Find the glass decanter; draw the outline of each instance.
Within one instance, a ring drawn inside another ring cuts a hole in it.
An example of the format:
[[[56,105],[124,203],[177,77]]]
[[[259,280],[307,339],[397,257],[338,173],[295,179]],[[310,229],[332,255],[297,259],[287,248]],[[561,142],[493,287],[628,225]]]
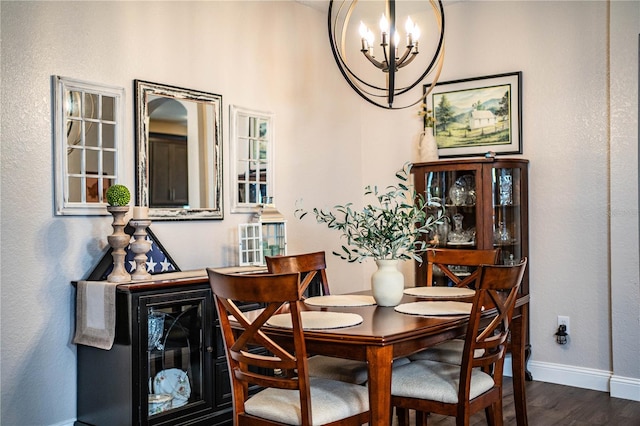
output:
[[[457,206],[462,206],[466,204],[467,198],[467,188],[463,180],[457,180],[451,187],[449,191],[449,197],[452,205]]]
[[[494,244],[507,244],[511,243],[511,236],[509,231],[505,223],[501,221],[498,226],[494,232]]]
[[[449,232],[448,239],[451,243],[460,243],[468,241],[468,235],[464,231],[462,227],[463,225],[463,221],[464,215],[457,213],[452,216],[453,224],[453,230]]]

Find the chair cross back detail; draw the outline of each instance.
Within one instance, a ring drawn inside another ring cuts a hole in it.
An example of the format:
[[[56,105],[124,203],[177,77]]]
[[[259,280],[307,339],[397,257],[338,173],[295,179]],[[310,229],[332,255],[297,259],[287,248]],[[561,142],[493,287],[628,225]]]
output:
[[[478,268],[479,278],[479,289],[476,289],[476,294],[470,318],[470,326],[475,334],[475,338],[466,340],[462,363],[463,367],[470,359],[469,369],[476,367],[485,367],[497,362],[500,358],[504,359],[512,316],[519,289],[526,266],[526,257],[517,267],[508,267],[497,265],[483,265]],[[495,309],[496,313],[487,325],[482,325],[482,315],[488,309]],[[471,357],[477,349],[484,349],[484,355]],[[466,345],[470,346],[468,351]]]
[[[434,266],[438,267],[442,273],[452,281],[456,287],[469,287],[478,280],[479,270],[475,270],[469,275],[465,277],[458,276],[451,270],[450,266],[460,266],[475,267],[483,264],[490,265],[496,264],[498,260],[500,251],[499,249],[474,250],[456,249],[428,249],[426,252],[427,270],[426,285],[429,286],[433,285],[433,272]]]
[[[292,255],[265,257],[269,273],[300,273],[303,278],[300,285],[301,296],[317,276],[321,284],[323,295],[330,295],[330,290],[326,270],[325,251]],[[364,384],[368,379],[367,362],[349,360],[319,355],[312,355],[308,361],[308,371],[310,376],[334,379],[356,384]]]
[[[470,416],[484,408],[488,424],[499,426],[503,425],[502,398],[503,368],[510,326],[519,290],[528,260],[525,258],[516,266],[494,265],[480,265],[477,270],[476,290],[466,332],[461,365],[457,365],[428,360],[416,360],[404,366],[394,369],[392,385],[392,405],[403,409],[403,418],[399,419],[399,424],[407,424],[407,410],[412,409],[416,410],[416,424],[426,424],[426,413],[435,413],[450,416],[456,416],[456,425],[468,425]],[[430,383],[430,387],[425,388],[424,382]]]
[[[211,269],[207,269],[226,352],[233,404],[233,424],[237,426],[295,424],[310,426],[314,424],[333,425],[361,425],[369,422],[368,394],[365,387],[331,380],[309,378],[306,348],[301,314],[303,304],[299,286],[300,274],[256,274],[246,275],[224,274]],[[265,332],[269,319],[278,314],[287,314],[291,316],[291,343],[282,346]],[[238,301],[262,304],[264,309],[245,313],[238,307]],[[256,385],[264,389],[250,395],[250,385]],[[331,407],[340,406],[332,412]]]
[[[324,252],[314,252],[305,254],[282,256],[265,256],[268,272],[274,274],[292,273],[297,272],[302,273],[304,277],[300,283],[300,291],[302,295],[317,275],[322,286],[323,295],[329,295],[330,291],[326,271],[326,261]]]
[[[281,369],[292,370],[298,367],[296,357],[265,335],[261,329],[274,314],[282,312],[284,305],[288,304],[287,309],[291,311],[297,352],[304,352],[304,341],[301,336],[302,330],[299,322],[298,285],[299,274],[282,275],[276,280],[272,277],[256,275],[249,285],[241,286],[238,277],[216,274],[215,299],[224,339],[233,363],[231,369],[239,380],[255,383],[263,386],[277,385],[287,389],[294,389],[299,386],[294,383],[288,383],[284,380],[256,374],[250,371],[248,366],[253,366],[271,369]],[[250,321],[233,301],[260,302],[267,305],[258,317]],[[271,360],[264,356],[253,354],[246,349],[251,345],[265,347],[273,356]],[[242,332],[228,334],[223,331],[232,329],[230,316],[242,327]]]

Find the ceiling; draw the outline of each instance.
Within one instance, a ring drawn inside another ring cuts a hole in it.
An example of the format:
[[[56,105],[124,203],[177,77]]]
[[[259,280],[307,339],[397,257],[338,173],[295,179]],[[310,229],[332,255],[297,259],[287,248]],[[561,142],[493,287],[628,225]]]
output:
[[[327,12],[328,10],[329,0],[294,0],[297,2],[304,5],[320,11],[323,12]]]
[[[297,2],[304,5],[325,13],[328,12],[329,0],[294,0]],[[450,4],[460,2],[466,0],[443,0],[443,6],[447,7],[446,6]],[[412,2],[417,3],[423,3],[429,0],[423,0],[419,1],[413,0],[396,0],[398,3],[402,1]]]

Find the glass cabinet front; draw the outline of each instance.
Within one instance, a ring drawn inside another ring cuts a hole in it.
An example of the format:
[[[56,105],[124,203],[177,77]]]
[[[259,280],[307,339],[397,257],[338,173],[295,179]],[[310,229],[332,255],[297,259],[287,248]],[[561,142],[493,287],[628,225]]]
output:
[[[442,204],[445,208],[445,221],[434,229],[427,237],[431,247],[465,249],[500,249],[499,264],[515,264],[528,255],[527,183],[527,173],[528,161],[523,159],[479,159],[442,160],[435,162],[413,164],[412,171],[416,191],[424,196],[426,201]],[[426,264],[416,265],[416,285],[447,285],[446,281],[426,284]],[[525,276],[524,288],[528,290],[528,281]],[[460,274],[471,273],[466,270],[459,270]]]
[[[521,170],[517,168],[493,168],[491,172],[493,219],[493,246],[500,248],[501,264],[514,265],[523,257],[521,240],[522,236],[521,206],[520,193]]]
[[[211,389],[205,388],[212,374],[211,347],[203,327],[207,322],[211,322],[211,307],[206,291],[191,291],[173,295],[172,297],[162,296],[140,297],[140,344],[143,355],[141,359],[141,369],[146,397],[141,402],[141,406],[145,408],[149,424],[162,423],[183,407],[196,405],[207,401],[209,406],[212,400]]]
[[[432,246],[454,248],[473,247],[477,245],[476,236],[478,215],[476,205],[477,200],[476,177],[477,171],[472,169],[467,170],[445,171],[431,171],[426,173],[426,201],[444,204],[445,208],[445,219],[443,223],[437,226],[430,236],[430,242]]]

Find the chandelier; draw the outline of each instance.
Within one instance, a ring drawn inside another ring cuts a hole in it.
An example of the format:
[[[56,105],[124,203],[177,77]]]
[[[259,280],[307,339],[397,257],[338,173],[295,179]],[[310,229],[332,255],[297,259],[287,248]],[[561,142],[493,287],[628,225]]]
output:
[[[379,1],[331,0],[329,4],[328,25],[331,48],[337,64],[343,76],[351,87],[363,98],[370,103],[385,109],[401,109],[413,106],[424,101],[435,85],[440,74],[444,57],[444,13],[442,0],[414,1],[398,1],[413,8],[420,16],[429,16],[428,7],[422,7],[418,10],[414,7],[429,4],[435,19],[435,25],[430,26],[427,40],[429,49],[424,53],[418,50],[419,45],[424,52],[424,31],[407,15],[404,38],[396,28],[396,0]],[[394,101],[403,95],[410,96],[410,91],[431,74],[434,74],[430,86],[415,100],[394,107]],[[365,22],[371,19],[377,7],[380,36],[378,41]],[[360,20],[357,31],[354,21]]]

